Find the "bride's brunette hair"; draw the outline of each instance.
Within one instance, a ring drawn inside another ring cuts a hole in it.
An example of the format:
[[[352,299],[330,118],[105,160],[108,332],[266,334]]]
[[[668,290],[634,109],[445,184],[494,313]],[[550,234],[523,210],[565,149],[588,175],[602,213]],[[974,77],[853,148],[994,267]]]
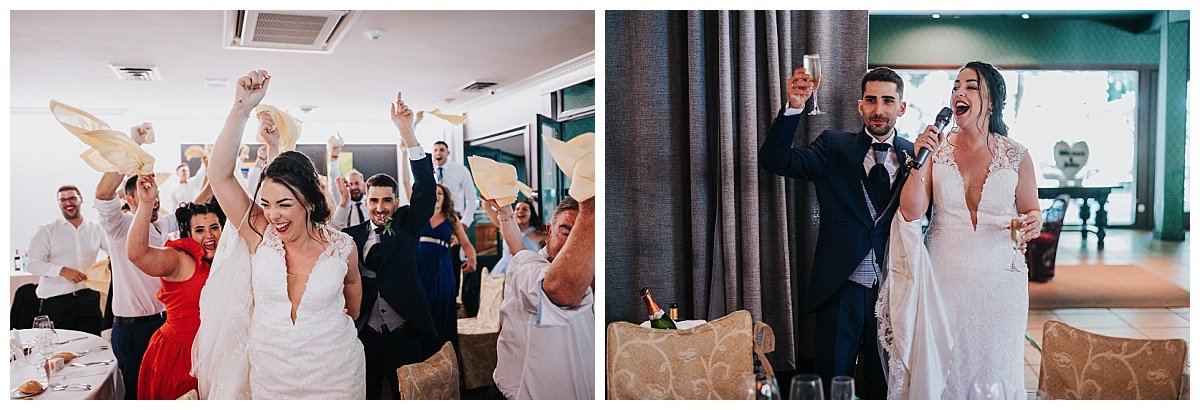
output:
[[[1003,119],[1003,110],[1005,106],[1006,94],[1006,86],[1004,78],[993,65],[980,61],[973,61],[964,65],[963,69],[969,68],[976,72],[981,79],[988,98],[991,105],[991,111],[987,117],[989,131],[1000,135],[1007,136],[1008,132],[1008,128]]]
[[[288,151],[280,154],[269,163],[263,171],[259,185],[256,189],[254,198],[257,198],[264,182],[269,180],[285,186],[299,201],[302,206],[309,210],[309,220],[314,224],[327,222],[331,215],[331,207],[324,190],[319,176],[311,159],[299,151]]]

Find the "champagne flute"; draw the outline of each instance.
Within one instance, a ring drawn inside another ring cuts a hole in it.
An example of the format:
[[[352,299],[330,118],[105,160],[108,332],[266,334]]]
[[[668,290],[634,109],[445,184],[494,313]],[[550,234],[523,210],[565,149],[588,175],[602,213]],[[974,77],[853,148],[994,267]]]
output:
[[[793,376],[789,400],[823,400],[823,387],[821,378],[817,375],[813,374],[802,374]]]
[[[855,398],[854,378],[850,376],[836,376],[832,379],[831,392],[831,400],[854,400]]]
[[[1015,264],[1015,259],[1019,250],[1021,245],[1024,243],[1023,236],[1024,231],[1023,228],[1024,223],[1023,222],[1025,215],[1021,214],[1017,214],[1016,218],[1011,219],[1009,223],[1010,238],[1012,243],[1013,252],[1010,258],[1010,266],[1007,270],[1014,272],[1020,272],[1018,268]]]
[[[811,75],[813,78],[814,85],[812,99],[813,103],[813,108],[808,115],[819,115],[825,113],[819,107],[817,99],[817,90],[820,86],[822,75],[821,62],[821,58],[819,54],[803,55],[803,67],[807,73]]]

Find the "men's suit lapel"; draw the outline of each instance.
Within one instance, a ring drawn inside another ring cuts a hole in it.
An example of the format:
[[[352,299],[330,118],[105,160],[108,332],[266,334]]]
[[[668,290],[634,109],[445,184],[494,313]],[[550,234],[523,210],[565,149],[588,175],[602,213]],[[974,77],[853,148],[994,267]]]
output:
[[[849,153],[850,158],[846,159],[847,166],[851,167],[853,172],[846,172],[847,178],[852,178],[848,183],[851,197],[856,199],[852,201],[856,208],[855,212],[859,217],[860,221],[867,227],[873,226],[874,222],[871,218],[867,202],[868,198],[863,183],[866,173],[864,169],[864,161],[868,151],[871,146],[871,137],[866,134],[865,131],[861,131],[855,137]]]

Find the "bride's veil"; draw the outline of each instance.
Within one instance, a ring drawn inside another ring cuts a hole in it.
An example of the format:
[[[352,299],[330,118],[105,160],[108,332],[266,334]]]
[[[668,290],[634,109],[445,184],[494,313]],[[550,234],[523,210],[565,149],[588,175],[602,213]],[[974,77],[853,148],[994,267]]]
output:
[[[198,391],[200,399],[250,399],[248,341],[251,315],[254,308],[251,277],[251,260],[247,244],[236,228],[234,220],[228,219],[224,227],[210,271],[210,275],[202,290],[199,303],[200,311],[200,325],[192,346],[192,365],[191,374],[198,379]],[[254,204],[250,204],[242,220],[243,227]]]

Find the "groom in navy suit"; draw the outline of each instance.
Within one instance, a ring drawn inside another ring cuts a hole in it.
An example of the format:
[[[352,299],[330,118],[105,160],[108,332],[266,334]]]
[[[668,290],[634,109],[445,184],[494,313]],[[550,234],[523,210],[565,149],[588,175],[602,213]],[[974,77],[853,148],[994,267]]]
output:
[[[416,248],[422,231],[427,228],[436,202],[432,163],[417,141],[413,129],[413,112],[404,103],[399,94],[392,106],[392,118],[408,148],[409,159],[414,178],[410,205],[398,206],[398,195],[401,191],[396,179],[384,174],[377,174],[366,180],[367,190],[364,198],[369,214],[368,221],[344,229],[354,240],[360,256],[359,270],[362,275],[362,297],[360,315],[356,322],[366,359],[366,399],[379,399],[385,385],[391,392],[391,397],[399,398],[397,367],[423,361],[438,349],[443,338],[435,329],[418,271]]]
[[[820,208],[820,223],[811,283],[801,310],[816,315],[814,368],[828,386],[833,376],[853,376],[856,362],[860,355],[865,380],[859,380],[858,394],[864,399],[885,399],[887,387],[879,351],[874,306],[885,271],[884,257],[891,221],[896,212],[900,188],[908,175],[905,159],[912,156],[913,143],[897,136],[894,128],[896,119],[904,114],[903,81],[892,69],[881,67],[870,71],[862,79],[862,98],[856,103],[864,122],[863,129],[855,133],[825,130],[815,141],[800,149],[792,148],[797,129],[806,116],[801,114],[815,86],[811,76],[802,68],[797,69],[787,83],[788,105],[776,119],[759,153],[760,164],[765,169],[778,175],[811,181],[815,187]]]

